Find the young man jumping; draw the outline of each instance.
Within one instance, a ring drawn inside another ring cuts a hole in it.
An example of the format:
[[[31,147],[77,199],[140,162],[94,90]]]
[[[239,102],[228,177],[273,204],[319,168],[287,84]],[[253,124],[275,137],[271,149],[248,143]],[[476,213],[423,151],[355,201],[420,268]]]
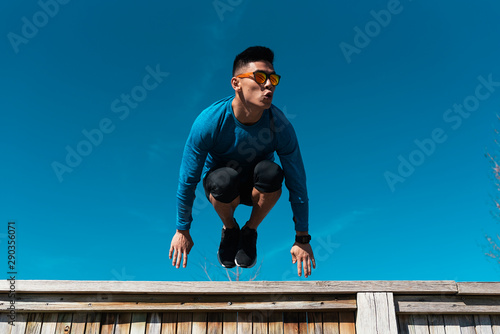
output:
[[[295,241],[291,249],[292,262],[297,264],[298,276],[303,270],[305,278],[311,274],[311,263],[315,269],[315,261],[308,232],[308,202],[305,171],[294,129],[283,113],[271,103],[280,78],[273,68],[274,54],[269,48],[257,46],[248,48],[235,57],[231,82],[235,95],[218,101],[203,111],[194,122],[185,146],[181,165],[177,197],[177,230],[172,240],[169,255],[173,265],[179,268],[181,262],[186,268],[188,255],[194,244],[189,232],[192,220],[192,209],[197,184],[202,180],[206,195],[223,223],[222,236],[217,256],[222,267],[231,268],[236,265],[245,268],[253,267],[257,258],[257,228],[280,198],[283,179],[288,190],[296,233]],[[252,207],[250,218],[241,229],[234,218],[235,208],[241,204]],[[274,162],[274,152],[278,155],[282,168]]]

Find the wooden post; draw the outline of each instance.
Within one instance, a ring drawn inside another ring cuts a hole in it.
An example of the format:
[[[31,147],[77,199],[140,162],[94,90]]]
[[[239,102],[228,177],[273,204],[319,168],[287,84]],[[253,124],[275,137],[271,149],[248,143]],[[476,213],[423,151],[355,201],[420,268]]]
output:
[[[357,294],[357,304],[358,308],[356,326],[357,334],[398,334],[396,317],[395,312],[395,306],[393,297],[393,293],[379,292],[375,293],[371,292],[361,292]]]

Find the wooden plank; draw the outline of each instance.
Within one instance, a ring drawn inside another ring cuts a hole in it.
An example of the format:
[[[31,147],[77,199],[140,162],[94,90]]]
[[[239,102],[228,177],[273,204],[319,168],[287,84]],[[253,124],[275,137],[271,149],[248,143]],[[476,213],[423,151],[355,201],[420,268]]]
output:
[[[267,334],[268,332],[268,312],[266,311],[253,311],[252,314],[253,330],[253,334]]]
[[[475,328],[475,333],[471,331],[470,333],[473,334],[493,334],[492,325],[489,315],[474,315],[474,321],[476,325]]]
[[[147,314],[146,327],[146,334],[161,334],[161,327],[162,323],[161,318],[159,313],[155,312]]]
[[[192,329],[193,312],[181,312],[178,314],[177,325],[177,333],[181,334],[184,333],[191,333]]]
[[[57,324],[58,314],[56,313],[45,313],[43,319],[41,331],[41,334],[54,334]]]
[[[130,330],[130,334],[144,334],[146,329],[146,327],[147,313],[132,313],[132,316]]]
[[[101,325],[101,334],[113,334],[115,329],[115,325],[116,315],[115,313],[105,313],[107,314],[103,314],[103,321]]]
[[[412,315],[410,318],[410,327],[411,325],[410,333],[415,334],[429,334],[429,329],[427,317],[426,315]]]
[[[397,323],[395,311],[395,304],[393,296],[393,293],[378,292],[380,293],[374,293],[374,297],[376,310],[376,314],[377,330],[379,333],[390,334],[397,334]]]
[[[239,281],[226,282],[220,281],[201,282],[129,281],[80,281],[50,280],[18,280],[16,284],[16,293],[76,293],[99,294],[119,293],[162,294],[193,294],[197,295],[218,294],[267,294],[271,293],[300,294],[316,294],[374,292],[414,293],[418,294],[441,293],[447,293],[454,294],[458,292],[457,282],[451,281],[306,281],[289,281],[285,282],[279,281],[253,281],[249,282]],[[11,290],[8,281],[4,280],[0,282],[0,293],[7,293]],[[480,291],[491,289],[498,290],[492,282],[488,287],[483,283],[484,288]]]
[[[476,296],[447,296],[443,295],[431,296],[408,296],[403,295],[394,297],[397,305],[397,311],[400,315],[402,313],[421,314],[500,314],[500,297]]]
[[[307,322],[307,312],[298,312],[298,319],[299,333],[308,333]]]
[[[393,293],[375,292],[377,293],[357,293],[357,302],[358,308],[356,325],[358,334],[373,333],[397,334],[397,322],[394,307]]]
[[[235,312],[225,312],[223,315],[223,334],[232,334],[237,333],[237,313]]]
[[[355,313],[353,312],[339,312],[339,330],[340,334],[355,334]]]
[[[458,294],[465,295],[465,294],[474,295],[500,295],[500,282],[461,282],[457,283]]]
[[[372,334],[377,333],[377,324],[376,322],[377,318],[375,304],[375,298],[373,293],[357,293],[357,303],[358,307],[356,324],[357,332],[359,334]]]
[[[222,334],[223,332],[223,313],[221,312],[210,312],[208,313],[207,322],[207,334]]]
[[[323,324],[322,313],[320,312],[309,312],[307,313],[308,321],[308,332],[311,333],[323,333]]]
[[[398,329],[400,334],[409,334],[410,332],[409,328],[411,327],[410,320],[411,315],[410,315],[403,314],[398,316]]]
[[[28,314],[26,313],[17,313],[16,315],[16,319],[14,322],[14,326],[9,325],[11,328],[10,334],[25,334],[25,331],[27,326]]]
[[[177,324],[177,313],[175,312],[166,312],[162,314],[162,329],[161,334],[176,334]]]
[[[461,331],[461,334],[476,334],[475,324],[474,317],[473,315],[460,315],[459,319]]]
[[[252,312],[238,312],[237,324],[238,332],[239,333],[252,333]]]
[[[58,317],[57,322],[55,334],[69,334],[69,333],[71,329],[72,317],[72,313],[60,313]]]
[[[323,333],[326,334],[338,334],[340,333],[339,324],[339,313],[337,312],[323,312]]]
[[[85,334],[99,334],[100,332],[100,325],[102,317],[102,313],[88,313],[87,318],[87,322],[86,327]]]
[[[205,312],[195,312],[194,311],[193,316],[192,334],[206,334],[207,330],[207,313]]]
[[[460,317],[457,315],[444,315],[444,319],[445,327],[446,334],[461,334],[460,323]]]
[[[71,330],[70,334],[85,334],[85,329],[87,318],[87,314],[85,313],[75,313],[72,315],[72,319]]]
[[[429,330],[430,334],[446,334],[445,330],[445,326],[444,319],[442,315],[428,315]]]
[[[268,316],[268,326],[269,334],[283,334],[283,313],[278,311],[269,311]]]
[[[27,325],[25,333],[28,334],[40,334],[43,320],[43,314],[41,313],[29,313],[27,321]],[[7,332],[0,328],[0,333],[7,333]]]
[[[492,325],[492,330],[494,334],[500,334],[500,315],[491,315],[490,318]]]
[[[299,329],[299,327],[298,312],[283,312],[283,324],[284,334],[294,334],[298,333]]]
[[[116,315],[116,319],[115,324],[116,322],[114,334],[129,334],[130,332],[131,325],[132,319],[132,313],[130,312],[127,312],[123,313],[117,313]]]
[[[150,311],[194,311],[202,309],[206,311],[226,311],[279,310],[356,310],[356,301],[354,295],[340,295],[288,294],[277,300],[274,294],[244,295],[209,295],[205,296],[179,295],[142,295],[130,294],[114,295],[110,294],[96,300],[96,297],[84,294],[19,294],[17,305],[19,312],[54,312],[59,311],[74,312],[78,311],[89,312],[103,311],[112,312],[126,311],[131,312]]]
[[[3,333],[10,334],[11,324],[10,326],[8,322],[11,320],[8,313],[0,313],[0,333]]]

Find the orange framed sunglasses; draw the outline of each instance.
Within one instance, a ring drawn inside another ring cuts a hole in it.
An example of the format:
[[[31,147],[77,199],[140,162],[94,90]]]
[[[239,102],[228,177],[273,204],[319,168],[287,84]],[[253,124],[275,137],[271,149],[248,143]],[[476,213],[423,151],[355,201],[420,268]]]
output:
[[[252,74],[256,82],[260,84],[263,84],[267,81],[268,77],[270,81],[273,86],[277,86],[279,84],[281,76],[275,73],[267,74],[266,72],[262,71],[256,71],[254,72],[249,72],[238,75],[237,78],[243,78],[252,77]]]

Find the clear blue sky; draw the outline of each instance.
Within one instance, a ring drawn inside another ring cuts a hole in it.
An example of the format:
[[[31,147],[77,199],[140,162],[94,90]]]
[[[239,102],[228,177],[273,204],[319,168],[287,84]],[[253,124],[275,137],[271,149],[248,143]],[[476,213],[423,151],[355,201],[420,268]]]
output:
[[[226,1],[39,1],[3,2],[1,15],[0,129],[1,133],[0,198],[0,249],[6,252],[7,221],[16,221],[18,279],[129,280],[207,280],[202,267],[205,263],[212,279],[225,280],[225,272],[215,266],[221,223],[199,191],[191,233],[195,243],[186,269],[174,269],[167,257],[175,225],[176,188],[183,147],[193,120],[209,104],[233,93],[230,84],[232,62],[236,54],[251,45],[265,45],[275,50],[275,69],[283,76],[273,104],[286,111],[296,129],[307,171],[310,202],[310,231],[318,265],[308,280],[427,280],[492,281],[500,278],[500,265],[485,255],[489,248],[484,235],[497,235],[500,226],[490,213],[494,210],[492,198],[498,196],[485,152],[495,150],[494,142],[500,108],[500,4],[493,0],[470,2],[417,0],[312,2]],[[289,252],[294,235],[287,192],[259,229],[258,250],[259,280],[298,280]],[[236,220],[244,222],[250,211],[245,207],[236,211]],[[242,279],[249,279],[256,270],[245,270]]]

